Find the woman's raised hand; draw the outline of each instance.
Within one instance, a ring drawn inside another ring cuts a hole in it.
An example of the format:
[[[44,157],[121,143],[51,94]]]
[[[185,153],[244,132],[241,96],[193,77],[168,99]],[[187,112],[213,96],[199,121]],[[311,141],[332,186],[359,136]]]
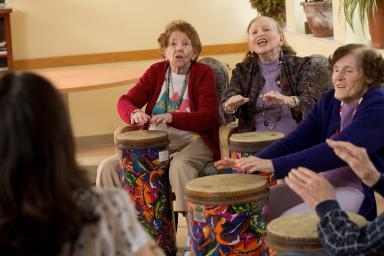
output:
[[[291,108],[293,108],[297,106],[298,104],[298,99],[294,99],[294,97],[292,96],[288,96],[284,95],[277,91],[270,91],[262,95],[263,100],[275,104],[282,105],[286,105]]]
[[[321,202],[328,200],[336,200],[336,195],[334,187],[321,175],[314,172],[306,168],[300,167],[299,168],[291,170],[285,180],[288,186],[294,191],[313,209]]]
[[[337,156],[348,164],[354,172],[367,186],[371,187],[377,183],[381,176],[380,172],[374,166],[369,157],[365,148],[355,146],[349,142],[328,140],[326,141],[329,146],[333,148],[334,151]]]
[[[230,97],[226,102],[225,100],[224,106],[224,110],[227,112],[231,112],[235,111],[238,107],[248,102],[249,100],[249,98],[244,97],[241,95],[237,95]]]

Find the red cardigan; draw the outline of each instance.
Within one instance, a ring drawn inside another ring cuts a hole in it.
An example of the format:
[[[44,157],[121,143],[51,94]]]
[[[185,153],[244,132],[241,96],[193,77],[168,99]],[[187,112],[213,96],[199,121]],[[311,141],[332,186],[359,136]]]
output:
[[[178,129],[198,133],[214,154],[216,159],[220,159],[218,127],[219,129],[217,98],[213,72],[209,66],[201,63],[194,62],[191,66],[190,74],[188,84],[188,90],[190,109],[191,112],[172,112],[172,122],[168,125]],[[130,124],[130,115],[132,111],[138,108],[142,108],[146,104],[145,114],[151,115],[154,106],[159,96],[165,77],[166,72],[169,65],[168,61],[163,61],[150,66],[139,80],[137,84],[125,94],[121,96],[118,102],[118,111],[121,117],[126,123]]]

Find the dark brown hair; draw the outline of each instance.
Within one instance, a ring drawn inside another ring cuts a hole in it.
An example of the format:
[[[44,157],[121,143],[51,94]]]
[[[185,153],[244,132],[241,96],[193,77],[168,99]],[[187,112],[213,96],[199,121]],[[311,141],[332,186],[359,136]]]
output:
[[[337,61],[347,55],[352,53],[358,58],[360,66],[366,79],[367,87],[377,86],[381,86],[384,82],[384,60],[381,55],[377,51],[362,44],[347,44],[336,49],[332,56],[329,57],[329,67],[332,72],[333,67]]]
[[[187,22],[182,20],[175,20],[171,22],[165,27],[165,31],[159,35],[158,40],[157,40],[159,44],[162,56],[164,57],[163,49],[164,50],[167,46],[168,48],[168,42],[169,38],[173,32],[178,31],[185,33],[191,41],[192,45],[193,48],[196,54],[194,61],[197,60],[198,57],[202,49],[202,45],[199,36],[197,32],[193,26]]]
[[[247,33],[249,33],[249,30],[252,24],[257,20],[261,18],[265,18],[270,20],[275,26],[278,32],[283,36],[284,40],[283,46],[282,47],[282,51],[284,54],[291,55],[296,55],[296,51],[286,42],[284,34],[282,29],[278,22],[274,19],[270,17],[266,16],[258,16],[254,18],[253,18],[248,25],[247,29]],[[257,54],[251,51],[248,51],[243,61],[248,61],[257,58]]]
[[[13,74],[4,74],[0,79],[0,216],[0,255],[57,255],[65,243],[75,241],[79,235],[84,225],[98,220],[89,204],[79,204],[76,196],[92,194],[84,172],[77,166],[74,155],[74,141],[65,106],[60,95],[47,80],[31,73]]]

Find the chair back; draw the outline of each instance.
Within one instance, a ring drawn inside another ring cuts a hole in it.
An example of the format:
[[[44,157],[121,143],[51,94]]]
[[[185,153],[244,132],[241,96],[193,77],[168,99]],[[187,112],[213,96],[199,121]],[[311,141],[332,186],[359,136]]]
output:
[[[315,71],[315,75],[314,80],[317,86],[321,87],[321,92],[325,92],[333,88],[332,80],[332,76],[331,72],[328,67],[329,67],[328,59],[324,56],[319,54],[314,54],[310,56],[311,60],[311,69]]]
[[[216,87],[218,99],[218,102],[220,102],[229,83],[229,67],[216,59],[211,57],[204,57],[199,60],[199,62],[203,63],[211,67],[214,72],[215,78]]]

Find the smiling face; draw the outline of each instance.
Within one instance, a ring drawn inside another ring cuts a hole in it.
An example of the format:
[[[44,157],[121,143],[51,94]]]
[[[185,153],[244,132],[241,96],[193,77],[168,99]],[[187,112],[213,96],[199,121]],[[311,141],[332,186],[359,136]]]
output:
[[[273,19],[266,17],[258,17],[253,21],[249,27],[248,32],[248,41],[250,50],[254,52],[258,55],[262,63],[270,62],[279,58],[280,50],[284,43],[284,37],[282,33],[278,31],[277,23]]]
[[[196,57],[196,53],[193,47],[191,41],[185,33],[180,31],[173,31],[168,40],[168,45],[165,49],[165,57],[170,63],[173,72],[180,74],[186,74],[192,61]]]
[[[336,61],[336,62],[333,66],[332,80],[334,85],[335,91],[334,97],[346,103],[351,103],[355,101],[360,99],[368,88],[364,74],[359,61],[355,53],[349,53],[343,57]]]

